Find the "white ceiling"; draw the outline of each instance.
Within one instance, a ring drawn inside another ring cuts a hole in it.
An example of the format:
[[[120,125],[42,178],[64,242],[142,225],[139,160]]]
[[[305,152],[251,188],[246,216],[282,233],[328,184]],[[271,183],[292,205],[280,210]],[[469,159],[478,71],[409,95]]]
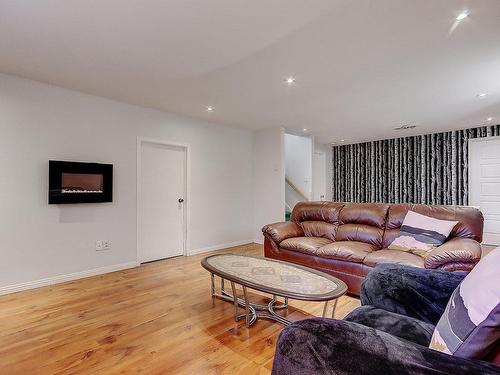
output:
[[[354,142],[484,125],[488,116],[500,124],[500,0],[188,0],[0,0],[0,71],[126,102],[182,114],[232,126],[257,129],[283,125],[293,131],[305,128],[324,142],[337,141]],[[456,16],[466,8],[471,15],[452,28]],[[393,128],[407,123],[418,125],[414,130],[395,132]],[[282,81],[290,74],[298,81],[290,87]],[[216,107],[212,114],[205,111],[208,105]],[[489,93],[484,99],[475,96],[481,92]]]

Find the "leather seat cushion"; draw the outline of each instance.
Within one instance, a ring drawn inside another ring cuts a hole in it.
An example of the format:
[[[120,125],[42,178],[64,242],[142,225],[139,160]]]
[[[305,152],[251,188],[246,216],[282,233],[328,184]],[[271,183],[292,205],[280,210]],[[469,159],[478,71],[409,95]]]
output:
[[[398,250],[386,249],[381,249],[368,254],[364,259],[363,264],[373,267],[380,263],[394,263],[407,265],[419,267],[424,268],[424,259],[418,255],[412,254],[408,252]]]
[[[280,243],[280,247],[288,250],[300,252],[308,254],[316,254],[317,250],[322,247],[333,242],[327,238],[319,237],[293,237],[285,240]]]
[[[354,241],[339,241],[326,245],[322,247],[317,250],[316,255],[327,258],[343,260],[358,263],[362,263],[366,256],[373,251],[376,250],[375,246],[371,245],[367,243]]]

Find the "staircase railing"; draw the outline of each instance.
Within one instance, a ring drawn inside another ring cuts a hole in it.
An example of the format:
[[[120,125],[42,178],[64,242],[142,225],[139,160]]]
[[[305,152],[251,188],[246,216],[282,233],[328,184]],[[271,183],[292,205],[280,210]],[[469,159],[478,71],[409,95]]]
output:
[[[286,177],[285,178],[285,182],[301,197],[304,201],[308,201],[310,200],[305,193],[304,193],[292,182]]]

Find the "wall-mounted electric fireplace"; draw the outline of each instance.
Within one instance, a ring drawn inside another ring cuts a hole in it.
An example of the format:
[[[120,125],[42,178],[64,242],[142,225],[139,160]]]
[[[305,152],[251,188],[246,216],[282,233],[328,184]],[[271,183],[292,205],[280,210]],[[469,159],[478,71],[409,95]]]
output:
[[[107,164],[80,162],[58,161],[49,160],[49,204],[80,203],[112,202],[112,194],[113,164]]]

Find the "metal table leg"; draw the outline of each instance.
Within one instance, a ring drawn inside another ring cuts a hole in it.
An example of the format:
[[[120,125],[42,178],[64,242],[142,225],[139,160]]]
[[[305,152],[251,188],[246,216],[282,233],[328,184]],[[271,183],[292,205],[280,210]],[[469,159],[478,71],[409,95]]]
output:
[[[238,298],[236,292],[236,288],[234,282],[231,282],[232,294],[233,294],[234,306],[234,318],[237,323],[238,320]]]
[[[211,294],[212,298],[215,298],[216,293],[215,290],[215,284],[214,275],[215,274],[211,273]]]
[[[236,291],[236,286],[234,282],[230,282],[231,284],[232,294],[225,290],[224,279],[221,277],[221,289],[220,293],[216,291],[214,274],[211,274],[211,287],[212,297],[231,302],[234,306],[234,317],[236,321],[244,318],[247,327],[249,327],[255,323],[258,318],[265,318],[280,322],[282,324],[287,325],[291,323],[291,321],[282,316],[277,314],[275,310],[288,309],[288,298],[284,297],[284,303],[278,303],[278,295],[273,295],[271,301],[266,305],[254,304],[250,302],[247,288],[242,286],[244,298],[238,298]],[[244,314],[238,314],[238,307],[242,307],[246,310]]]
[[[326,316],[328,306],[329,302],[330,301],[325,301],[323,310],[322,317],[325,318]]]
[[[246,326],[249,327],[250,325],[250,303],[248,297],[247,288],[244,286],[242,286],[243,290],[245,304],[246,320]]]
[[[335,299],[334,301],[332,313],[332,318],[334,318],[335,311],[337,306],[338,299]]]

